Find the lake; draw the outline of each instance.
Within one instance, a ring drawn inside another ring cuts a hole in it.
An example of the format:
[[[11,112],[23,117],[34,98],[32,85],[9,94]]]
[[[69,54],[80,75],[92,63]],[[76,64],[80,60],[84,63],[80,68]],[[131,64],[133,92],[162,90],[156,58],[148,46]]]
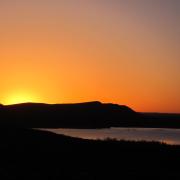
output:
[[[175,145],[177,144],[180,145],[180,129],[174,129],[154,128],[119,128],[99,129],[64,129],[60,128],[58,129],[40,129],[52,132],[58,134],[63,134],[68,136],[77,137],[85,139],[105,139],[110,138],[120,140],[124,140],[143,141],[154,141],[163,142],[168,144]]]

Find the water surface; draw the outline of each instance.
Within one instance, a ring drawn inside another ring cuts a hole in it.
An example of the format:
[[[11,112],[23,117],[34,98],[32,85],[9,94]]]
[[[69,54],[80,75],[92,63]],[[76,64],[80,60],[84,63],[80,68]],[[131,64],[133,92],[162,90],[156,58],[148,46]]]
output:
[[[50,131],[58,134],[62,134],[74,137],[77,137],[85,139],[105,139],[110,138],[120,140],[127,140],[140,141],[144,140],[147,141],[154,141],[163,142],[169,144],[176,144],[180,145],[180,129],[175,129],[155,128],[119,128],[99,129],[64,129],[60,128],[58,129],[42,129],[45,130]]]

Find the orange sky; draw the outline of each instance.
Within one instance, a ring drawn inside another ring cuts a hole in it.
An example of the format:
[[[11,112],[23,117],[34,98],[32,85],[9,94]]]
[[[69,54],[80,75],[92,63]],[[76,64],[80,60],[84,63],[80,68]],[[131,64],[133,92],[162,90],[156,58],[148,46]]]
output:
[[[180,2],[177,0],[149,0],[145,1],[141,0],[122,0],[118,1],[112,0],[86,0],[43,0],[8,0],[4,1],[0,1],[0,21],[1,25],[0,32],[0,103],[7,104],[30,101],[52,103],[63,103],[89,101],[98,100],[104,102],[110,102],[127,105],[138,111],[169,112],[180,112],[180,53],[179,49],[180,41]]]

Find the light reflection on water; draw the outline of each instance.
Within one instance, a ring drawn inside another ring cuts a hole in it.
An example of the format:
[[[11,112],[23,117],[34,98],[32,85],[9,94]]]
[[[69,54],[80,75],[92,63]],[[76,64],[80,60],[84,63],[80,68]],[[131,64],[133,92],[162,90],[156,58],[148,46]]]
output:
[[[110,138],[120,140],[128,140],[143,141],[141,140],[150,141],[154,141],[163,142],[169,144],[179,144],[180,146],[180,129],[174,129],[154,128],[119,128],[99,129],[64,129],[60,128],[58,129],[42,129],[40,130],[45,130],[59,134],[62,134],[74,137],[77,137],[85,139],[103,139]]]

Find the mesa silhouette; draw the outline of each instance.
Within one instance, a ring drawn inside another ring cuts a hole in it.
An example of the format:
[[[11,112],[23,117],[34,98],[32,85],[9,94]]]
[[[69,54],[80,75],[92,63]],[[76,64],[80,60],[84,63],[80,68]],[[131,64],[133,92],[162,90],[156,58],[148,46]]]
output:
[[[96,101],[95,102],[91,102],[72,104],[54,104],[32,103],[25,103],[21,104],[11,105],[3,106],[5,105],[0,105],[0,125],[3,127],[31,128],[98,128],[121,127],[167,127],[180,128],[180,115],[171,115],[153,114],[139,113],[134,111],[127,106],[114,104],[110,103],[103,103]]]

